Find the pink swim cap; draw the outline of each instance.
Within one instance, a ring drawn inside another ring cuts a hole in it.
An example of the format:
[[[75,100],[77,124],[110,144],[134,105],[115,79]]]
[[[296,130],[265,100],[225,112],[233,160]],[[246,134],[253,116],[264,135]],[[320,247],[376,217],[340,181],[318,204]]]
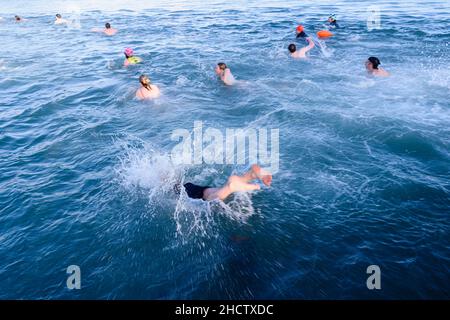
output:
[[[129,48],[127,48],[124,50],[124,54],[128,56],[133,56],[133,49]]]

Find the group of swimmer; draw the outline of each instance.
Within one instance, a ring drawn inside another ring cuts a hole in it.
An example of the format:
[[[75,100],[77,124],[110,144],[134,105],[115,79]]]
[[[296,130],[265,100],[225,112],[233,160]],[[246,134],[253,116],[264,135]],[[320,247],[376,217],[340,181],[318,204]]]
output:
[[[224,200],[233,193],[250,191],[261,189],[260,185],[251,181],[257,180],[261,181],[264,185],[270,187],[272,180],[272,175],[255,163],[248,172],[241,176],[235,175],[230,176],[224,186],[218,187],[201,186],[190,183],[183,184],[183,187],[189,198],[200,199],[208,201],[217,199]],[[295,59],[303,59],[307,58],[307,53],[315,47],[314,40],[306,34],[302,25],[296,27],[296,39],[304,39],[307,45],[298,50],[294,43],[289,44],[288,49],[291,57]],[[158,98],[161,94],[158,86],[152,84],[150,79],[147,75],[143,74],[138,78],[141,86],[135,93],[136,98],[141,100]],[[215,68],[215,72],[222,82],[226,85],[234,85],[235,79],[229,67],[223,62],[219,62]],[[385,77],[390,75],[388,72],[380,67],[380,60],[376,57],[369,57],[365,63],[365,67],[370,75]],[[134,55],[133,48],[126,48],[124,51],[125,59],[123,65],[125,67],[141,63],[142,59]],[[101,32],[108,36],[114,36],[118,31],[107,22],[104,29],[92,29],[93,32]],[[335,15],[330,15],[327,21],[329,29],[336,29],[340,28],[337,22]],[[56,14],[55,24],[60,25],[69,23],[69,21],[62,18],[61,14]],[[14,20],[21,23],[24,19],[16,15]],[[181,185],[176,185],[174,189],[179,194]],[[326,37],[332,34],[327,31],[323,31]]]

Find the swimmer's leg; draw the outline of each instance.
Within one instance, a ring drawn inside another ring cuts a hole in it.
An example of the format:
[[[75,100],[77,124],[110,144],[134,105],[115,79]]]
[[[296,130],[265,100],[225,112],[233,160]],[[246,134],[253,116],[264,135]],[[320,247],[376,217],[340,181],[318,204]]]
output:
[[[231,194],[235,192],[251,191],[260,189],[260,185],[248,183],[253,180],[261,180],[265,185],[270,186],[272,181],[272,177],[270,173],[263,169],[258,165],[252,165],[251,169],[248,172],[241,176],[233,175],[229,177],[227,183],[223,187],[219,188],[208,188],[204,190],[203,197],[204,200],[213,200],[217,199],[224,200]]]

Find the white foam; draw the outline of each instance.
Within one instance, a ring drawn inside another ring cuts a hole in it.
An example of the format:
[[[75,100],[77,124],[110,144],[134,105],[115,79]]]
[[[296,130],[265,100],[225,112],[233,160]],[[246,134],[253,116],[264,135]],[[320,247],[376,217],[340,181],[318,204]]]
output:
[[[316,44],[317,42],[319,49],[320,47],[321,52],[324,57],[328,58],[332,56],[333,56],[333,54],[334,50],[328,48],[326,45],[325,41],[316,39],[315,42]]]
[[[375,79],[368,78],[366,79],[365,79],[355,83],[356,84],[349,84],[352,86],[356,88],[360,88],[365,89],[375,86],[377,82],[376,83]]]
[[[141,150],[131,149],[126,152],[124,157],[120,159],[121,163],[117,171],[123,184],[127,188],[132,189],[137,187],[151,190],[154,189],[163,188],[168,183],[174,183],[176,180],[176,172],[175,167],[173,167],[169,156],[152,150]]]

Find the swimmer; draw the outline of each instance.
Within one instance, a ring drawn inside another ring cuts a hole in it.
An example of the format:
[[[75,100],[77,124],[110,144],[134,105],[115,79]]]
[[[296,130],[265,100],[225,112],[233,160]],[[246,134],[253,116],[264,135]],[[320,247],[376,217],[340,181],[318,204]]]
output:
[[[259,184],[251,183],[252,180],[261,180],[265,186],[270,186],[272,181],[272,175],[267,171],[263,169],[258,165],[254,164],[248,172],[241,176],[234,175],[230,176],[224,186],[218,188],[201,186],[195,185],[191,183],[187,183],[183,185],[188,196],[194,199],[202,199],[206,201],[219,200],[224,200],[233,193],[238,192],[243,192],[256,190],[260,190],[261,188]],[[176,190],[179,191],[179,186],[176,186]]]
[[[119,31],[116,29],[112,28],[110,23],[106,23],[104,29],[100,29],[96,28],[92,29],[93,32],[102,32],[107,35],[110,36],[116,35],[115,34]]]
[[[215,70],[216,73],[220,78],[226,85],[232,85],[235,83],[235,79],[230,70],[225,63],[221,62],[219,62],[216,67]]]
[[[68,21],[62,18],[61,14],[56,14],[56,19],[54,23],[55,24],[64,24],[68,23]]]
[[[149,77],[146,75],[142,75],[138,78],[141,84],[141,88],[136,91],[136,97],[140,100],[157,98],[160,96],[160,92],[159,88],[155,85],[151,83]]]
[[[380,60],[376,57],[369,57],[367,61],[365,63],[366,68],[369,73],[370,74],[375,76],[386,77],[390,75],[389,72],[388,72],[382,68],[379,67],[380,63],[381,64]]]
[[[125,58],[124,62],[124,66],[126,67],[130,65],[138,64],[138,63],[142,62],[142,59],[136,56],[134,56],[134,52],[133,49],[129,48],[126,48],[124,51]]]
[[[14,20],[15,18],[15,22],[22,22],[27,20],[25,19],[24,19],[17,15],[15,15]]]
[[[332,28],[337,28],[335,29],[339,28],[339,25],[337,23],[336,16],[335,14],[331,14],[328,18],[327,23],[328,21],[328,26]]]

